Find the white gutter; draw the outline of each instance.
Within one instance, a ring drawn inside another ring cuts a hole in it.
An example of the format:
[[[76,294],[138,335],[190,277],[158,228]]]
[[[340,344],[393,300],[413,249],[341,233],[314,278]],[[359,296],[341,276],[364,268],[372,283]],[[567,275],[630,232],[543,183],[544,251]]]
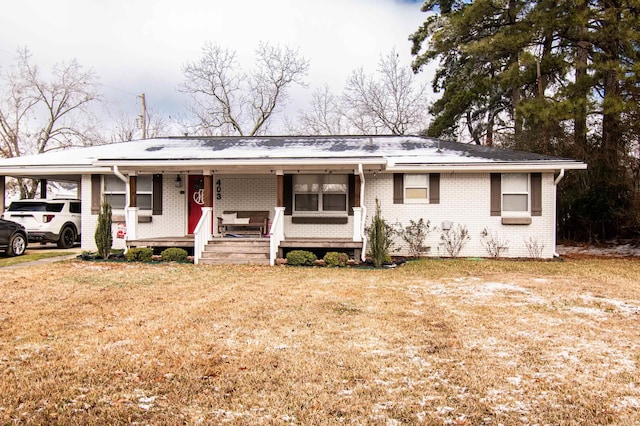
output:
[[[583,170],[587,168],[587,165],[583,163],[569,163],[565,162],[561,163],[538,164],[534,163],[517,163],[513,164],[484,162],[482,163],[444,164],[427,163],[421,164],[389,164],[386,169],[387,172],[419,172],[423,173],[434,172],[484,172],[488,171],[495,172],[509,172],[513,171],[528,172],[553,171],[560,169]]]
[[[559,175],[555,178],[554,183],[554,211],[553,215],[554,219],[554,241],[557,234],[557,186],[563,178],[565,174],[565,170],[563,167],[560,171]],[[554,250],[553,257],[559,258],[560,255]],[[554,248],[556,245],[554,243]]]
[[[294,169],[300,168],[301,170],[311,167],[315,170],[327,169],[325,166],[340,165],[350,168],[359,163],[366,165],[382,166],[386,165],[386,161],[381,158],[366,159],[358,158],[345,158],[287,159],[271,158],[260,159],[204,159],[174,160],[170,159],[164,160],[111,160],[107,159],[95,161],[93,164],[97,166],[108,166],[133,167],[139,168],[160,167],[167,168],[172,167],[201,169],[206,166],[208,168],[213,168],[225,166],[261,166],[275,168],[282,166]]]

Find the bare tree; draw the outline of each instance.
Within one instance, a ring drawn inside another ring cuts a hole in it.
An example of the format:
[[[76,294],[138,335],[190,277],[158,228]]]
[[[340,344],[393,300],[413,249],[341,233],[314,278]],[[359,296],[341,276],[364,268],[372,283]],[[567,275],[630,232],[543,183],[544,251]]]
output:
[[[95,136],[94,119],[88,107],[100,99],[96,89],[96,75],[91,71],[84,71],[76,61],[54,65],[48,78],[42,75],[39,68],[31,62],[31,54],[26,48],[18,52],[16,63],[12,70],[3,75],[3,92],[0,96],[0,152],[3,157],[15,157],[30,154],[37,154],[56,149],[92,144]],[[36,185],[23,180],[20,184],[21,197],[33,197]]]
[[[294,84],[303,84],[309,68],[309,61],[300,56],[299,52],[288,47],[283,48],[271,46],[267,43],[260,43],[255,52],[256,56],[253,69],[248,72],[242,71],[235,52],[213,43],[206,43],[203,49],[201,58],[196,62],[187,63],[183,69],[185,80],[179,90],[190,95],[192,99],[191,110],[197,118],[197,132],[207,134],[235,134],[250,136],[266,133],[272,116],[286,100],[288,87]]]
[[[312,95],[309,110],[300,112],[294,125],[289,125],[289,131],[296,134],[319,135],[338,135],[348,132],[347,120],[341,110],[340,103],[340,99],[333,94],[327,86],[322,89],[316,90]]]
[[[118,117],[114,132],[110,138],[112,142],[130,141],[142,138],[142,116],[136,116],[134,117],[129,114],[121,113]],[[148,139],[170,135],[171,131],[171,124],[170,119],[150,107],[146,112],[146,130]]]
[[[405,66],[401,65],[398,52],[394,49],[386,56],[380,59],[376,75],[367,75],[362,68],[353,71],[347,81],[342,97],[343,110],[351,126],[361,133],[368,134],[394,134],[399,135],[411,132],[417,132],[426,128],[427,110],[427,85],[418,83],[409,65]]]

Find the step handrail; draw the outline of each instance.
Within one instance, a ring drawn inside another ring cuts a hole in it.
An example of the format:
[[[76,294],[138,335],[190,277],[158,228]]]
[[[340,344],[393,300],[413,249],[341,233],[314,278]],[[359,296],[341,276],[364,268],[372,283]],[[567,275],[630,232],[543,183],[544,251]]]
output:
[[[212,222],[211,218],[212,214],[212,207],[202,207],[202,215],[194,231],[194,264],[198,264],[206,245],[210,240],[212,233]]]
[[[274,267],[277,256],[278,251],[280,244],[284,239],[284,215],[285,207],[275,207],[275,211],[273,221],[271,227],[269,231],[270,241],[270,257],[269,264]]]

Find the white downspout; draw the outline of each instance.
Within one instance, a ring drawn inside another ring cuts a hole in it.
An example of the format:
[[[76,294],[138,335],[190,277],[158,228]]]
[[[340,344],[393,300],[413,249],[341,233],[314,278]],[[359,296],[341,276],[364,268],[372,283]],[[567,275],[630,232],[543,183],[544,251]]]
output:
[[[362,210],[361,221],[361,236],[363,243],[362,251],[361,256],[361,260],[364,262],[366,258],[366,236],[364,230],[365,229],[367,212],[364,201],[365,201],[365,177],[363,169],[362,163],[358,163],[358,174],[360,178],[360,206]]]
[[[553,215],[554,221],[553,220],[554,226],[554,249],[557,244],[556,238],[557,232],[557,186],[563,178],[565,174],[565,169],[561,169],[559,175],[555,178],[554,183],[554,200],[553,207],[554,211]],[[553,256],[557,258],[561,255],[554,251]]]
[[[556,187],[563,178],[565,173],[565,169],[561,169],[559,174],[554,181],[554,184]]]
[[[129,179],[124,175],[120,172],[117,165],[114,165],[113,168],[114,175],[116,176],[125,183],[125,220],[127,217],[126,212],[127,212],[130,206],[129,205],[130,199],[129,201],[130,188]]]
[[[361,183],[360,188],[360,201],[361,207],[364,203],[365,189],[365,178],[363,170],[363,166],[360,162],[358,165],[358,175],[359,173]]]
[[[130,192],[130,188],[129,179],[119,171],[118,165],[113,165],[113,174],[125,183],[125,204],[124,211],[125,225],[127,230],[129,230],[129,219],[130,195],[129,197]],[[125,245],[125,252],[127,251],[126,244]]]

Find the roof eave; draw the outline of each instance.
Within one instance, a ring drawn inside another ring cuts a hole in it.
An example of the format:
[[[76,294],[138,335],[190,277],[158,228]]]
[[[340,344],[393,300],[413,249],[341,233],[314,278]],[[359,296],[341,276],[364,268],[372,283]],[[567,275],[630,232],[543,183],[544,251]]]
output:
[[[495,162],[482,162],[480,163],[449,164],[403,163],[388,164],[386,170],[390,172],[421,172],[430,171],[442,173],[451,172],[509,172],[518,171],[525,172],[569,170],[583,170],[587,169],[587,164],[578,162],[521,162],[517,163]]]

